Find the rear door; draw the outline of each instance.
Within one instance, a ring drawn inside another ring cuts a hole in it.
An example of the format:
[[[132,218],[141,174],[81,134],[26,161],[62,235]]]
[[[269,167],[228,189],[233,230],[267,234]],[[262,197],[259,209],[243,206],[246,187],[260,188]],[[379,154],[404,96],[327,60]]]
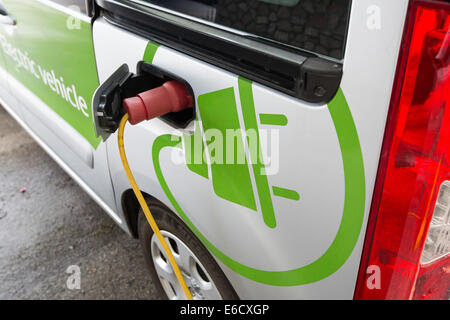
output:
[[[179,126],[168,118],[152,120],[126,129],[125,142],[130,164],[143,191],[162,201],[181,217],[216,258],[241,298],[292,298],[349,299],[353,296],[361,254],[365,228],[376,174],[395,70],[407,8],[407,1],[367,0],[350,1],[264,0],[240,1],[236,0],[170,1],[98,0],[99,16],[93,25],[94,43],[100,82],[107,80],[115,70],[125,63],[135,72],[137,63],[144,60],[189,82],[195,96],[195,113]],[[129,187],[121,166],[115,139],[108,139],[108,156],[117,202]],[[220,149],[229,142],[233,145],[232,149]]]
[[[15,23],[0,29],[0,37],[4,56],[6,60],[8,79],[12,94],[18,99],[16,107],[22,109],[21,118],[55,159],[89,192],[98,200],[117,222],[123,221],[115,214],[115,203],[108,171],[105,147],[96,136],[91,111],[91,100],[94,92],[98,85],[98,80],[92,40],[90,3],[83,0],[4,0],[3,4],[10,17],[14,17]]]

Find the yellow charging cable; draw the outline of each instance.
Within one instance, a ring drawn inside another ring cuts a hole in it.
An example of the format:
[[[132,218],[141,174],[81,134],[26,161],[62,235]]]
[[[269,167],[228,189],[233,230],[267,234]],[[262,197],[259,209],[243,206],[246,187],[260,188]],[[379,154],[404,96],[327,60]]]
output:
[[[174,257],[168,245],[160,231],[153,217],[141,192],[133,176],[129,166],[125,152],[124,146],[124,142],[123,138],[125,126],[128,120],[128,114],[125,114],[121,119],[118,131],[118,143],[119,151],[124,170],[130,183],[133,190],[142,208],[147,220],[161,245],[168,258],[178,280],[188,300],[193,300],[192,294],[190,292],[183,277]]]

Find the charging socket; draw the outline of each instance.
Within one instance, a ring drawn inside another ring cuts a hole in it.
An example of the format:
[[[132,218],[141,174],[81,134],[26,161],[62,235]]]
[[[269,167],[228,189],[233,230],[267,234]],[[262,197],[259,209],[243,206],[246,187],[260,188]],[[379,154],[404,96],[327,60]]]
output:
[[[122,103],[123,99],[133,97],[140,93],[160,86],[168,81],[175,80],[183,83],[189,93],[193,98],[193,107],[177,112],[168,113],[158,118],[162,120],[177,129],[185,129],[195,118],[195,97],[192,88],[186,80],[168,71],[143,61],[140,61],[137,65],[137,71],[135,75],[129,71],[128,65],[125,64],[120,67],[96,90],[93,100],[92,108],[95,125],[96,135],[106,141],[109,136],[117,130],[121,119],[124,114]]]

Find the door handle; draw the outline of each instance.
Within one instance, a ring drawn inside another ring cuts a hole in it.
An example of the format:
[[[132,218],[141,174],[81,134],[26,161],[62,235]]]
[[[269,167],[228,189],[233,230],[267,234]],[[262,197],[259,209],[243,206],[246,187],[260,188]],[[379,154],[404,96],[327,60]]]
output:
[[[16,25],[16,19],[9,14],[4,5],[0,2],[0,24],[9,25]]]

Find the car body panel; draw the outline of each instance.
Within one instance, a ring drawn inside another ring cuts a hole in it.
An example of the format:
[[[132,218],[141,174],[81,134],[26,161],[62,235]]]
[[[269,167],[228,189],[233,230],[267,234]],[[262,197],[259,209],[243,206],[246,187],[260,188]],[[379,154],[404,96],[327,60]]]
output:
[[[340,89],[331,103],[320,105],[309,104],[180,52],[124,30],[101,17],[94,20],[92,28],[93,52],[89,53],[98,72],[97,84],[103,82],[125,62],[134,73],[138,62],[143,60],[185,79],[194,91],[198,121],[184,129],[176,128],[157,118],[134,126],[126,125],[125,146],[131,168],[141,190],[161,201],[179,215],[214,256],[238,294],[242,299],[352,299],[354,291],[379,158],[408,1],[359,0],[352,2],[349,30],[343,63],[344,71]],[[119,157],[116,132],[105,142],[92,138],[93,119],[81,132],[75,123],[58,112],[53,102],[27,89],[15,79],[10,79],[10,86],[22,94],[20,104],[25,105],[24,121],[42,140],[92,191],[121,227],[130,233],[122,206],[122,195],[130,188]],[[200,133],[205,150],[211,150],[211,143],[205,137],[205,130],[224,125],[226,119],[227,126],[240,130],[246,162],[238,168],[213,166],[208,151],[201,169],[186,165],[187,141],[192,134]],[[252,159],[246,129],[255,129],[265,162]],[[260,115],[274,115],[287,121],[267,124]],[[380,22],[374,25],[369,22],[377,12]],[[10,75],[20,78],[13,70],[14,63],[8,67]],[[74,50],[66,38],[65,50]],[[52,9],[70,14],[53,4]],[[92,87],[86,97],[94,94]],[[83,81],[79,76],[74,82]],[[41,6],[47,1],[39,0]],[[90,26],[87,20],[83,27]]]
[[[361,254],[365,228],[376,174],[393,81],[408,1],[376,1],[375,5],[383,12],[382,29],[370,29],[367,22],[373,1],[354,1],[352,7],[341,89],[346,100],[356,129],[364,166],[364,209],[361,223],[358,227],[358,237],[344,263],[329,274],[318,267],[308,274],[300,273],[283,276],[263,277],[263,273],[292,271],[316,263],[333,244],[342,222],[345,201],[361,201],[354,199],[346,199],[346,175],[343,162],[344,143],[340,141],[338,128],[327,106],[311,105],[255,83],[251,87],[256,113],[286,115],[289,124],[279,128],[280,150],[279,172],[267,177],[269,185],[295,190],[301,196],[299,201],[278,197],[271,191],[277,224],[274,229],[265,224],[258,202],[258,212],[218,196],[214,186],[214,177],[207,179],[189,170],[185,164],[173,165],[173,158],[184,158],[184,148],[164,148],[159,155],[159,164],[170,193],[161,184],[154,152],[155,142],[162,134],[183,137],[186,131],[174,128],[158,119],[126,128],[125,143],[131,167],[142,190],[162,201],[194,227],[223,268],[241,298],[331,298],[352,299]],[[201,108],[202,96],[230,88],[233,92],[241,128],[246,126],[242,108],[242,93],[237,76],[164,46],[159,46],[151,63],[185,79],[192,87],[197,100],[197,108]],[[99,18],[94,24],[94,39],[100,82],[104,80],[122,64],[127,63],[132,69],[143,57],[147,40],[130,34]],[[116,198],[129,187],[121,168],[114,135],[107,141],[111,172]],[[255,199],[258,199],[256,180],[252,178]],[[115,48],[120,48],[120,54],[106,57]],[[261,136],[264,126],[258,125]],[[269,141],[262,141],[264,150]],[[213,174],[209,167],[209,178]]]

